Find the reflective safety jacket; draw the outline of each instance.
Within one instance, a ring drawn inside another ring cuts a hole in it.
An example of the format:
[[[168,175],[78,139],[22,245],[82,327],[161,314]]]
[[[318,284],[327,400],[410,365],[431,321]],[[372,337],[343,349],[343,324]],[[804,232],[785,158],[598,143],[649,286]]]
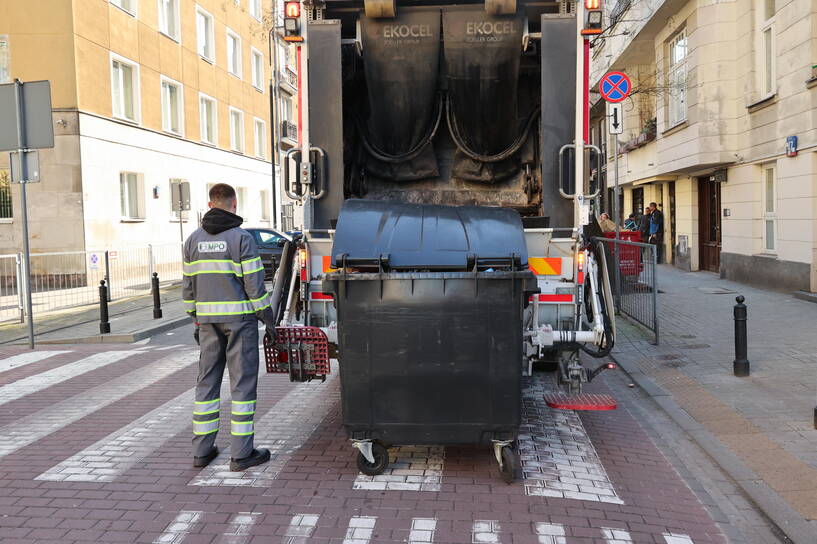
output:
[[[255,243],[250,233],[238,227],[243,220],[239,217],[221,209],[212,209],[203,218],[202,227],[193,232],[184,244],[183,257],[183,300],[186,311],[200,323],[225,323],[256,317],[274,327],[274,316],[270,308],[270,296],[264,285],[264,269]]]

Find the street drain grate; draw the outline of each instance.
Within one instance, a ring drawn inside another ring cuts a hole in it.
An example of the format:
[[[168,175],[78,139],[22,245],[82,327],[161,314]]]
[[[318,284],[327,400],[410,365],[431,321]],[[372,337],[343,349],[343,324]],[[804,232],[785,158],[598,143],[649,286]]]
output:
[[[677,348],[690,350],[695,349],[704,349],[712,347],[708,344],[690,344],[688,345],[682,345],[676,347],[679,347]]]

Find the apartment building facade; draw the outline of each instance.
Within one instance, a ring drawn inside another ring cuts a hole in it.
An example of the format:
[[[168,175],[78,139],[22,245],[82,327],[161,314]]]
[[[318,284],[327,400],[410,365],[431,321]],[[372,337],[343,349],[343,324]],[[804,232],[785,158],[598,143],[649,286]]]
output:
[[[596,103],[592,122],[594,139],[608,149],[601,174],[606,185],[604,208],[612,209],[613,153],[618,149],[623,218],[655,201],[665,213],[664,255],[667,261],[684,270],[711,270],[726,278],[784,290],[817,291],[817,93],[817,4],[809,0],[620,0],[607,7],[608,30],[593,44],[593,83],[610,69],[623,70],[632,78],[635,92],[624,104],[626,130],[617,140],[607,134],[603,102]]]
[[[41,151],[41,183],[29,185],[29,210],[33,251],[93,250],[177,241],[198,227],[198,219],[207,209],[207,192],[214,183],[227,182],[238,188],[240,214],[248,226],[272,226],[275,210],[271,143],[269,30],[272,0],[35,0],[0,3],[0,82],[51,80],[55,148]],[[19,187],[0,184],[0,252],[9,253],[21,248]],[[178,213],[172,211],[171,184],[189,182],[192,210],[183,214],[180,232]]]

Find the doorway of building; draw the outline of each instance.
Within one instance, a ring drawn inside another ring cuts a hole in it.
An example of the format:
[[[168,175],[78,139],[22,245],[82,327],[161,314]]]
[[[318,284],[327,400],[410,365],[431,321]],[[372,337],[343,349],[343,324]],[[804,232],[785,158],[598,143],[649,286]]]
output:
[[[702,177],[698,179],[699,211],[699,242],[700,269],[715,272],[720,272],[721,232],[721,184],[710,181],[708,177]]]
[[[671,181],[669,184],[669,214],[670,220],[669,224],[670,240],[671,242],[670,247],[671,263],[676,263],[676,210],[675,187],[675,182]]]

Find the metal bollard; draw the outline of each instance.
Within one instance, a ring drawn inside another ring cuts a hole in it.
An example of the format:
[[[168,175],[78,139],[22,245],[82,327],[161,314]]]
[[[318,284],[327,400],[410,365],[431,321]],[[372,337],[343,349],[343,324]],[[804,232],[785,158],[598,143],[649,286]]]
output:
[[[100,333],[103,334],[110,333],[110,327],[108,309],[108,294],[105,282],[103,279],[100,283],[99,291],[100,311]]]
[[[153,313],[153,318],[156,319],[162,318],[161,301],[160,302],[159,282],[158,273],[154,272],[152,279],[152,284],[153,306],[154,304]]]
[[[734,307],[734,315],[735,333],[734,337],[735,345],[735,359],[733,363],[733,370],[734,376],[741,377],[745,377],[750,375],[750,363],[747,357],[747,307],[744,303],[745,299],[741,294],[735,298],[737,303]]]

